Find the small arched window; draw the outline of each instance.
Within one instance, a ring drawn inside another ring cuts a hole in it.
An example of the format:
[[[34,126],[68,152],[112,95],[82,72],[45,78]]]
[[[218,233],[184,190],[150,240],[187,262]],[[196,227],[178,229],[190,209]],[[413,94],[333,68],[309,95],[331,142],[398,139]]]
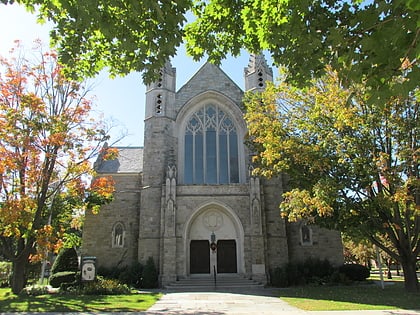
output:
[[[184,156],[184,184],[220,184],[239,183],[239,168],[238,137],[237,130],[232,120],[219,106],[210,104],[204,106],[190,116],[185,129]]]
[[[112,247],[115,248],[120,248],[124,247],[125,239],[125,230],[124,225],[120,222],[119,222],[114,225],[112,233]]]
[[[305,246],[309,246],[312,245],[312,229],[306,223],[302,223],[300,226],[300,232],[301,240],[301,244]]]

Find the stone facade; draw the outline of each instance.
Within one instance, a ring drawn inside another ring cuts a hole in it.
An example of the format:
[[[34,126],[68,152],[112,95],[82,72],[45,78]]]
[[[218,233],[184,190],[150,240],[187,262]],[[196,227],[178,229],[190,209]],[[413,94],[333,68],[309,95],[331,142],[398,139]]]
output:
[[[279,215],[279,205],[282,193],[287,189],[286,182],[282,176],[275,179],[267,180],[252,176],[250,171],[249,152],[244,143],[246,129],[241,106],[243,91],[218,67],[207,62],[178,92],[175,87],[176,70],[168,63],[161,72],[160,79],[147,87],[144,148],[119,148],[119,157],[112,161],[98,160],[95,166],[99,174],[112,175],[116,183],[115,201],[103,207],[98,215],[86,214],[82,250],[83,255],[96,256],[98,265],[108,267],[129,265],[137,261],[144,263],[151,256],[157,264],[162,286],[180,278],[204,276],[216,273],[233,273],[264,282],[268,280],[269,270],[290,261],[299,261],[309,257],[327,258],[336,265],[343,262],[341,238],[339,233],[304,224],[303,222],[288,224]],[[245,90],[261,90],[265,88],[265,83],[272,80],[272,71],[262,56],[251,56],[249,65],[245,69]]]

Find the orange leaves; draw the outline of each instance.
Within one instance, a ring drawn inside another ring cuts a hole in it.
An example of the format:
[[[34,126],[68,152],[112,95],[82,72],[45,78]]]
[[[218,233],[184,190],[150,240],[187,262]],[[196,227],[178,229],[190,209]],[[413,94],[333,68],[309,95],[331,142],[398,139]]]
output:
[[[115,190],[114,186],[115,182],[112,177],[113,176],[106,176],[102,177],[99,177],[94,179],[92,182],[90,190],[94,193],[99,195],[105,198],[111,198]]]
[[[0,217],[4,224],[29,224],[30,222],[31,215],[36,208],[36,201],[30,197],[24,196],[19,197],[21,198],[9,198],[2,202],[0,209]]]
[[[93,194],[102,201],[112,198],[113,181],[105,179],[97,179],[88,190],[87,178],[93,171],[90,161],[96,156],[106,133],[99,127],[102,122],[90,120],[91,99],[86,98],[87,91],[82,83],[70,80],[64,76],[61,65],[57,64],[57,54],[53,52],[43,53],[39,46],[35,50],[36,60],[26,60],[19,49],[14,51],[16,58],[11,57],[10,61],[0,57],[0,201],[0,235],[15,239],[24,240],[30,248],[45,248],[51,251],[60,246],[61,225],[70,228],[73,212],[77,209],[85,209],[90,202],[86,200],[86,193]],[[49,215],[54,212],[51,226],[44,225],[49,219]],[[9,256],[20,255],[19,252],[10,252]],[[37,238],[35,243],[30,243],[33,237]],[[56,205],[57,198],[60,204]],[[116,154],[111,151],[111,156]]]
[[[102,149],[103,155],[103,159],[106,160],[113,160],[117,158],[118,158],[119,152],[117,148],[110,147],[106,147]]]
[[[38,252],[30,256],[29,259],[32,262],[37,262],[42,260],[46,258],[46,253],[49,252],[57,253],[61,249],[64,244],[62,238],[64,234],[64,229],[60,228],[56,230],[50,225],[45,225],[39,229],[35,231],[35,235]]]
[[[87,199],[88,203],[88,207],[93,213],[97,213],[99,210],[101,205],[108,203],[113,200],[113,194],[115,190],[114,186],[115,182],[111,176],[106,176],[104,177],[97,177],[92,181],[90,189],[90,193]]]

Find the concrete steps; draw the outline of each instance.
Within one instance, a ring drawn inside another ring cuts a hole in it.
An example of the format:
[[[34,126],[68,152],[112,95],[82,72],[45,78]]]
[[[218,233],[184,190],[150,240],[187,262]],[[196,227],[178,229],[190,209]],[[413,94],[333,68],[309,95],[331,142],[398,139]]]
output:
[[[240,275],[217,275],[215,284],[213,276],[194,276],[182,279],[180,279],[165,286],[165,289],[176,291],[206,291],[220,289],[243,289],[262,288],[263,284],[254,280],[248,279]]]

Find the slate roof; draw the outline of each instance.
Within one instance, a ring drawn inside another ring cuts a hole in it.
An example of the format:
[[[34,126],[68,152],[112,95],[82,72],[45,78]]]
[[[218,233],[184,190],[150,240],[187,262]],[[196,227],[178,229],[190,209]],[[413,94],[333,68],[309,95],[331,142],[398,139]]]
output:
[[[143,147],[116,147],[119,152],[118,158],[111,160],[98,160],[95,164],[96,171],[99,173],[138,173],[142,172],[143,168]]]

